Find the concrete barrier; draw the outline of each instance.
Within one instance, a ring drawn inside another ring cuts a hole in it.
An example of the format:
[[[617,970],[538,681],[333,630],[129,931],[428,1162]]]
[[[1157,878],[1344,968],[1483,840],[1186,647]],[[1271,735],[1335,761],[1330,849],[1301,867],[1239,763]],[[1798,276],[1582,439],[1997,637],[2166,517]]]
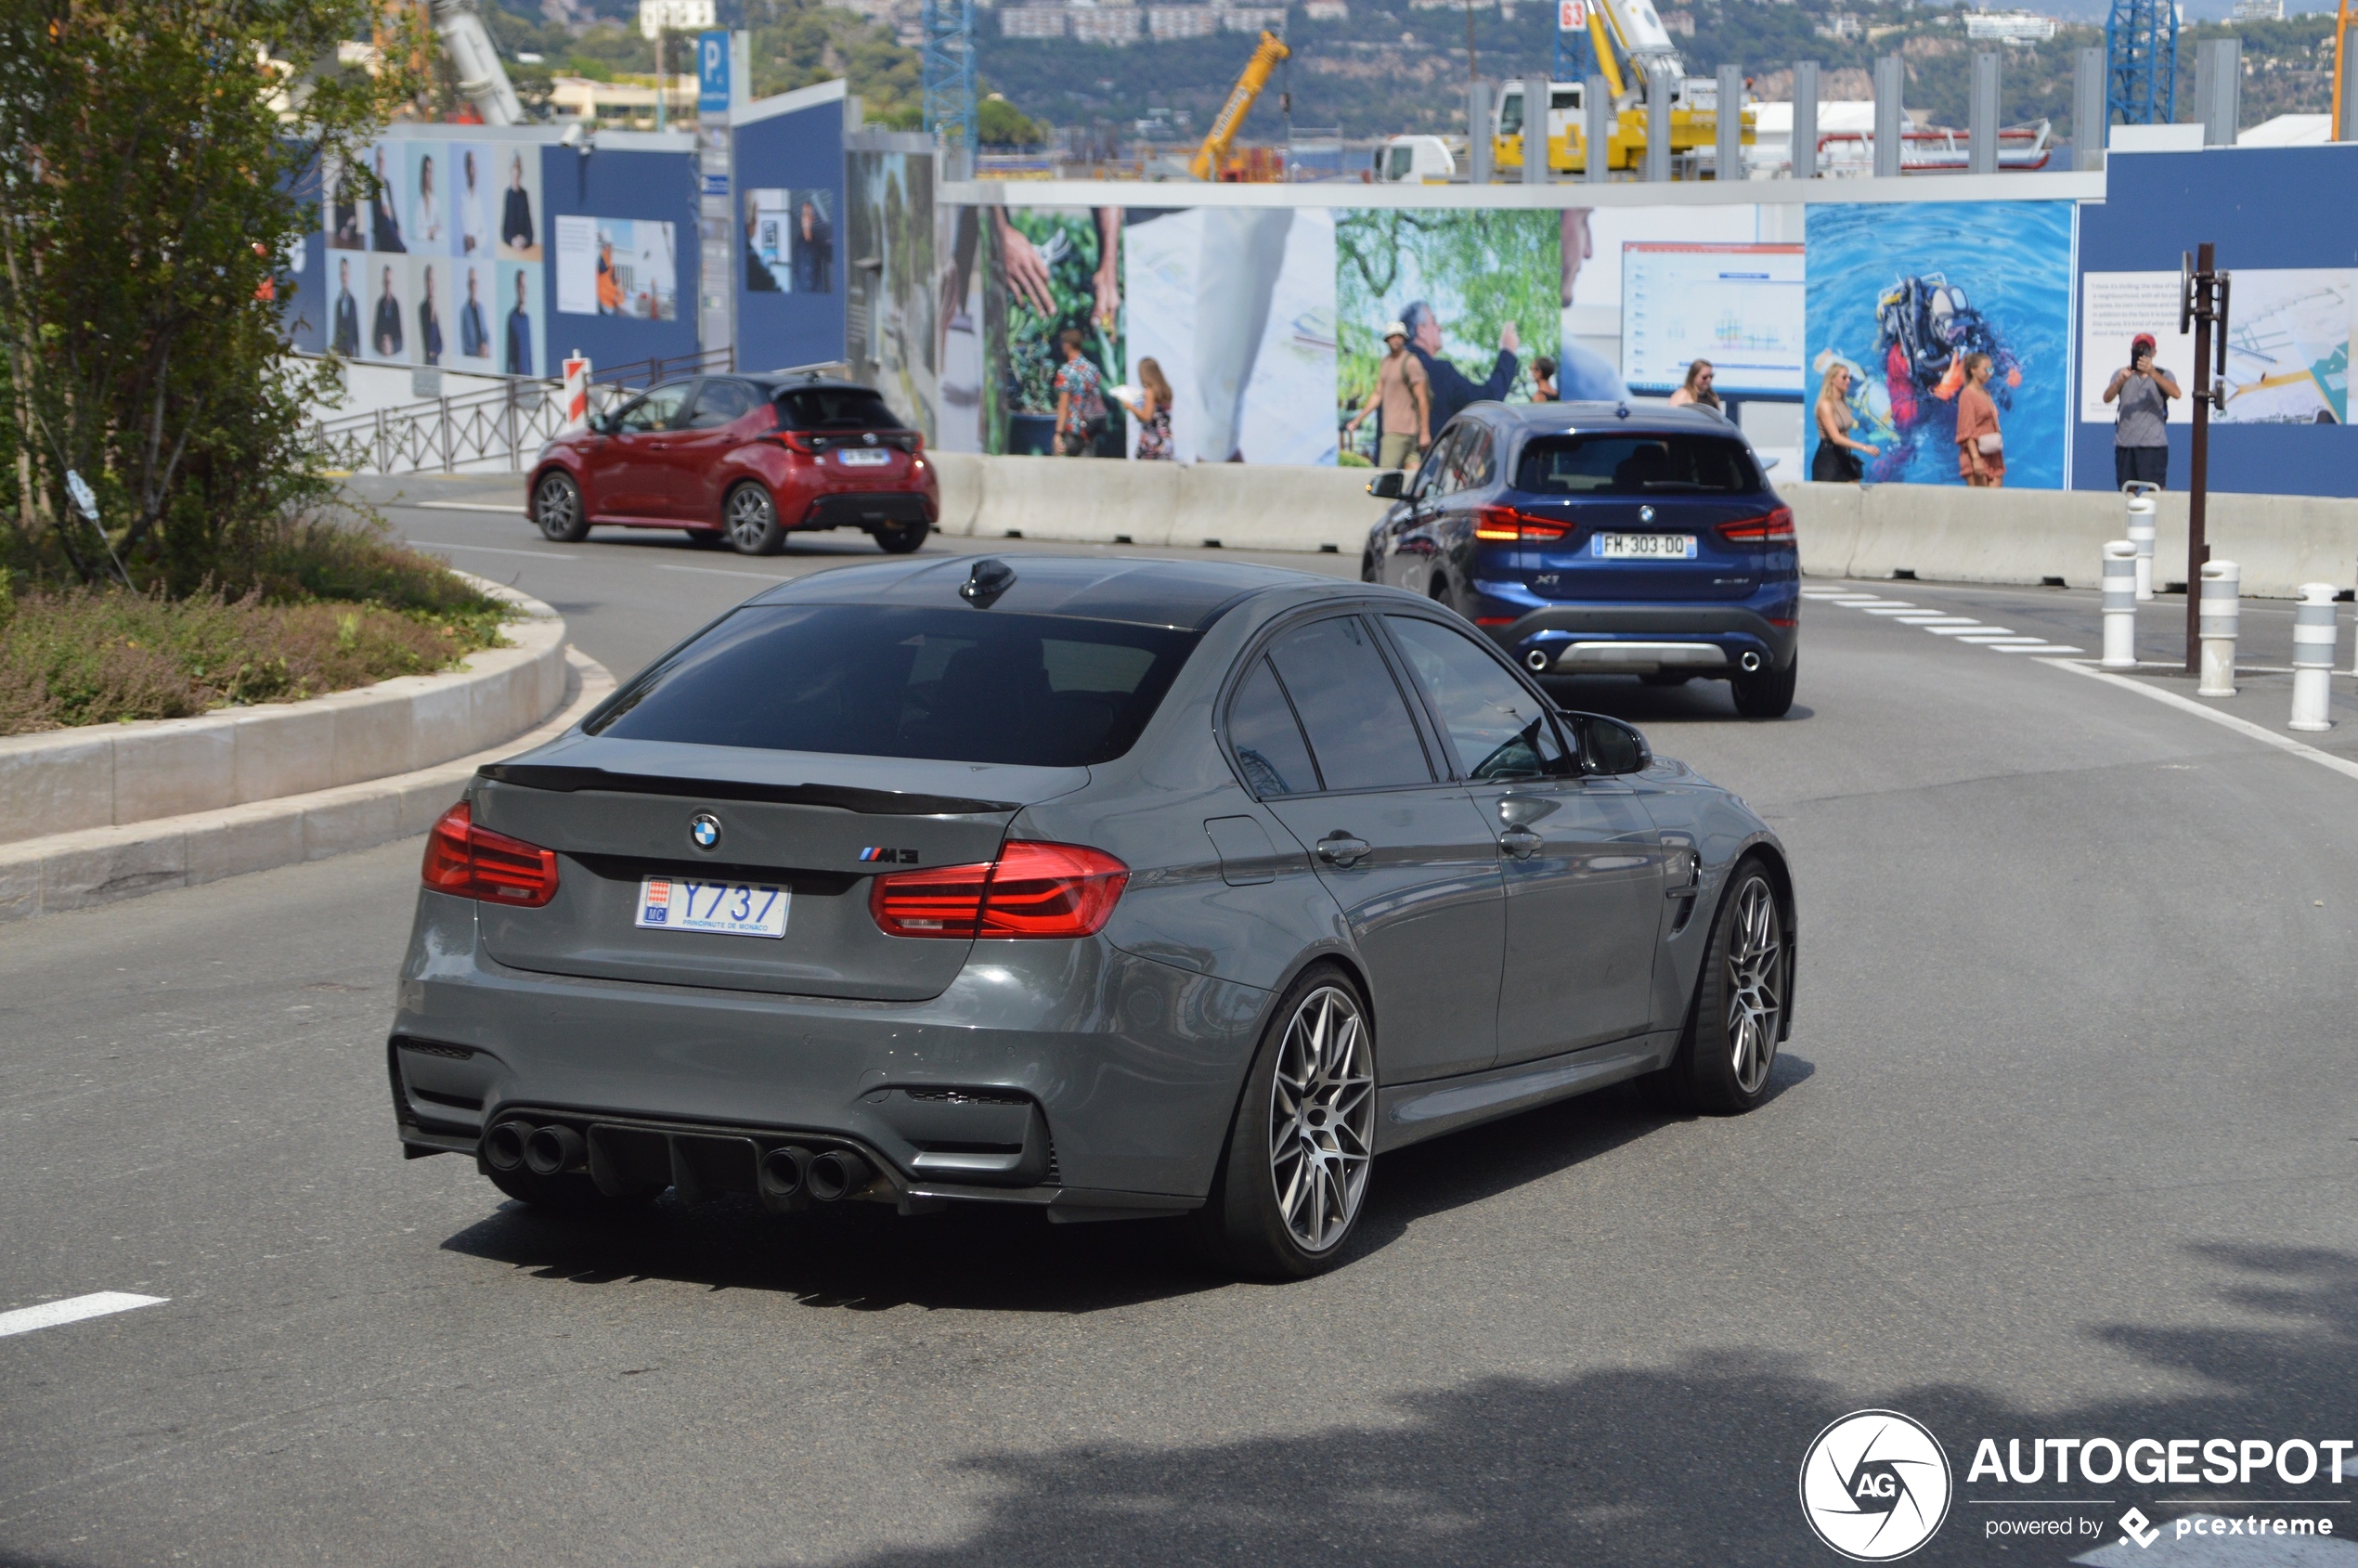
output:
[[[1373,471],[1361,469],[1144,462],[934,453],[943,490],[941,531],[952,536],[1192,547],[1215,539],[1224,547],[1273,551],[1334,551],[1356,557],[1386,504],[1364,493]],[[1809,575],[2026,584],[2058,578],[2072,587],[2099,587],[2104,543],[2123,534],[2126,502],[2118,493],[1974,489],[1954,486],[1859,486],[1786,482],[1777,487],[1794,511],[1804,572]],[[2214,552],[2242,562],[2246,596],[2298,598],[2303,582],[2358,582],[2358,499],[2222,493],[2211,498],[2208,533]],[[2157,579],[2181,583],[2185,577],[2186,496],[2165,492],[2157,521]]]
[[[398,679],[305,701],[223,710],[188,719],[85,727],[0,738],[0,844],[181,816],[335,788],[421,770],[494,746],[531,729],[559,708],[566,693],[565,626],[546,604],[484,579],[469,578],[480,589],[516,604],[526,617],[504,627],[511,646],[472,654],[460,670]]]

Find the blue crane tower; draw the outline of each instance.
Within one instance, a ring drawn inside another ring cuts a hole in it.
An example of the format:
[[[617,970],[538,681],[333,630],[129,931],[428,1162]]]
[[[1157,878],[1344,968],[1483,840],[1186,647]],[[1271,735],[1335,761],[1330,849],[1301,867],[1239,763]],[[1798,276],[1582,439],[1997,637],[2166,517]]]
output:
[[[975,71],[974,29],[975,0],[923,0],[920,49],[923,124],[942,149],[956,144],[970,160],[978,146],[978,114]]]
[[[1598,68],[1586,19],[1587,7],[1597,0],[1575,0],[1571,4],[1557,0],[1558,25],[1555,32],[1551,80],[1557,82],[1580,82]]]
[[[2112,0],[2105,27],[2107,121],[2129,124],[2170,123],[2174,121],[2179,13],[2175,0]]]

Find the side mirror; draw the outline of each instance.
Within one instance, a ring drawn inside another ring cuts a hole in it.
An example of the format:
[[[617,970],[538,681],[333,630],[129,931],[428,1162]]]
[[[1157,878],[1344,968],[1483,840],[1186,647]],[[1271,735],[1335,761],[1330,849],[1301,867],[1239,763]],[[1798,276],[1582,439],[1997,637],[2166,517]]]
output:
[[[1396,499],[1402,496],[1405,479],[1404,472],[1397,470],[1381,473],[1367,487],[1367,493],[1379,499]]]
[[[1653,760],[1651,750],[1640,732],[1613,719],[1584,714],[1579,721],[1586,769],[1592,775],[1616,775],[1640,771]]]

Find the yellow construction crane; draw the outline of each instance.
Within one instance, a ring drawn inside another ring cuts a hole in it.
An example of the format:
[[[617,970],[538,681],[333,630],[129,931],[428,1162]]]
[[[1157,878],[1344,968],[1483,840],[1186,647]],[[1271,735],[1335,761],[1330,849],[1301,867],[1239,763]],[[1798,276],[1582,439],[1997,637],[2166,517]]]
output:
[[[1264,30],[1261,32],[1260,43],[1211,124],[1189,166],[1194,178],[1206,181],[1216,180],[1240,125],[1278,64],[1289,57],[1289,49],[1276,35]]]
[[[1718,112],[1716,79],[1687,77],[1677,48],[1651,0],[1587,0],[1585,20],[1611,101],[1606,168],[1633,170],[1643,164],[1647,130],[1647,100],[1657,92],[1666,96],[1670,104],[1671,149],[1674,154],[1693,152],[1716,145]],[[1567,173],[1586,169],[1584,83],[1545,84],[1546,104],[1526,103],[1526,89],[1502,93],[1492,127],[1494,156],[1500,167],[1520,167],[1526,127],[1538,124],[1547,136],[1549,168]],[[1742,143],[1753,143],[1753,112],[1735,105],[1742,117]],[[1616,57],[1628,62],[1626,76]]]

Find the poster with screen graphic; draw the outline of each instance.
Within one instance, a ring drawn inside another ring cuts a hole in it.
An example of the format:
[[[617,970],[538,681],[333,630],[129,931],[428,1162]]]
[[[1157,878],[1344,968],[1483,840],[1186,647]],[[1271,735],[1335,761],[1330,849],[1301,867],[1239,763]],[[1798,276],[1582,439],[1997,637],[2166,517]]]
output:
[[[1622,369],[1625,381],[1635,394],[1667,395],[1680,387],[1696,360],[1709,361],[1717,395],[1798,397],[1803,388],[1805,350],[1805,248],[1801,245],[1629,243],[1623,250]]]
[[[558,310],[562,313],[609,316],[645,320],[669,320],[677,318],[675,230],[670,223],[562,215],[555,222]]]
[[[2062,201],[1817,205],[1809,210],[1806,242],[1809,392],[1813,400],[1833,365],[1850,368],[1853,435],[1878,449],[1864,464],[1871,482],[1964,484],[1956,434],[1959,402],[1973,356],[1987,356],[1991,369],[1986,389],[1994,405],[2003,446],[2003,482],[2008,487],[2062,488],[2066,434],[2069,408],[2069,287],[2074,204]],[[1814,420],[1805,437],[1813,455],[1819,440]]]
[[[409,266],[406,257],[370,254],[366,260],[367,295],[361,302],[360,323],[363,334],[363,359],[381,363],[406,364],[416,363],[412,348],[414,334],[410,318]]]
[[[1127,375],[1122,323],[1121,272],[1122,208],[988,208],[990,270],[983,323],[983,344],[991,391],[984,419],[991,450],[1016,454],[1049,454],[1058,450],[1058,396],[1071,396],[1064,446],[1074,452],[1112,458],[1127,448],[1129,420],[1109,394]],[[1080,362],[1069,369],[1064,342],[1070,333]]]
[[[536,264],[499,262],[492,265],[497,273],[496,303],[487,313],[494,335],[494,350],[500,374],[539,377],[542,365],[554,362],[546,356],[545,303],[540,297],[542,269]]]
[[[513,261],[540,261],[543,255],[543,210],[538,148],[501,149],[492,173],[497,258]]]
[[[1614,400],[1640,388],[1625,383],[1628,264],[1630,247],[1799,244],[1802,238],[1798,211],[1746,204],[1705,207],[1572,207],[1561,212],[1562,364],[1558,378],[1559,394],[1566,399]],[[1775,322],[1746,322],[1740,331],[1753,337],[1774,335],[1780,329]],[[1681,374],[1648,391],[1662,396],[1683,379]],[[1746,303],[1756,305],[1781,304],[1779,295],[1766,292]],[[1659,343],[1647,346],[1650,364],[1665,354]],[[1660,279],[1657,269],[1639,275],[1640,282]]]
[[[444,151],[449,166],[445,174],[449,186],[448,252],[455,257],[488,263],[493,253],[498,201],[492,151],[487,148],[472,145],[448,145]]]
[[[1338,425],[1344,428],[1338,460],[1345,465],[1370,465],[1378,460],[1378,415],[1366,412],[1377,389],[1387,323],[1400,321],[1432,381],[1432,435],[1459,408],[1483,398],[1528,398],[1530,364],[1537,357],[1558,358],[1562,314],[1562,238],[1567,219],[1556,211],[1343,209],[1335,214]]]
[[[2346,424],[2350,421],[2349,361],[2358,294],[2358,274],[2350,269],[2236,269],[2234,274],[2225,362],[2215,372],[2225,386],[2225,406],[2214,411],[2214,422],[2245,424]],[[2092,423],[2113,423],[2118,407],[2103,400],[2116,375],[2128,366],[2133,340],[2141,333],[2156,338],[2155,366],[2171,376],[2185,395],[2169,401],[2170,423],[2192,423],[2193,338],[2178,332],[2179,274],[2157,271],[2087,273],[2081,299],[2079,420]]]
[[[756,292],[775,292],[806,294],[827,294],[835,292],[835,220],[833,193],[823,188],[768,188],[747,191],[748,229],[747,288]]]
[[[1181,460],[1333,465],[1338,460],[1336,405],[1336,226],[1332,212],[1315,209],[1200,208],[1141,214],[1121,231],[1125,340],[1131,368],[1132,455]],[[1168,411],[1168,447],[1158,427]],[[1151,398],[1152,419],[1137,419]]]
[[[495,264],[487,260],[463,260],[450,263],[449,319],[447,325],[450,357],[444,362],[459,368],[488,372],[497,367],[497,333],[493,325],[499,308]]]

